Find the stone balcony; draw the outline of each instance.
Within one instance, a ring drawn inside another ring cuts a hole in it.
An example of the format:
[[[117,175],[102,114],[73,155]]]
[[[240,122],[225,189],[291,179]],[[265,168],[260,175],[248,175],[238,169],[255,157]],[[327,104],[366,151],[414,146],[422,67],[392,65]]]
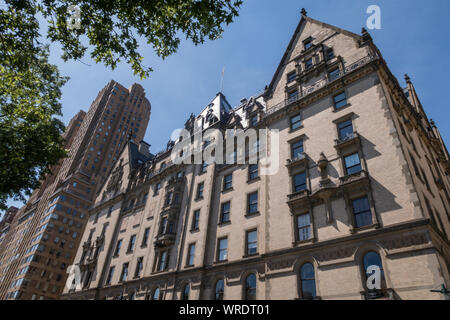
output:
[[[163,233],[165,234],[161,234],[157,235],[154,241],[154,246],[158,248],[168,247],[174,244],[175,243],[176,235],[177,234],[171,233]]]

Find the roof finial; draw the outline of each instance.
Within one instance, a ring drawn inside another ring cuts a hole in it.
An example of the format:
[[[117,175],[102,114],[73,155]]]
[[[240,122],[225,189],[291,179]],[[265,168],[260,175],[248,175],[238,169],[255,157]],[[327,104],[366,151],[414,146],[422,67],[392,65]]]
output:
[[[368,31],[363,27],[362,28],[362,32],[361,30],[362,38],[363,42],[368,42],[372,41],[372,38]]]
[[[306,16],[307,16],[307,12],[304,7],[303,9],[302,7],[301,11],[301,15]]]
[[[407,84],[411,83],[410,77],[406,74],[404,76],[406,83],[409,83]]]
[[[411,83],[411,79],[405,72],[405,79],[406,83]]]

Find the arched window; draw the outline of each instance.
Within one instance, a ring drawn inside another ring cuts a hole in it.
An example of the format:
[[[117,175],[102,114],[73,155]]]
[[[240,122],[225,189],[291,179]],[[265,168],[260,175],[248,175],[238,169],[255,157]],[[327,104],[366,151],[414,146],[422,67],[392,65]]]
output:
[[[133,292],[129,294],[129,300],[135,300],[135,292]]]
[[[255,274],[251,274],[246,277],[245,285],[244,300],[256,300],[256,278]]]
[[[380,289],[385,289],[386,285],[383,267],[381,258],[379,254],[373,251],[370,251],[365,254],[363,258],[364,276],[365,283],[363,284],[366,289],[368,289],[367,286],[367,280],[370,276],[374,274],[374,271],[370,270],[369,269],[370,266],[377,266],[380,270],[380,277],[381,277],[380,281],[381,287]]]
[[[300,272],[300,278],[301,294],[301,298],[304,299],[313,299],[316,297],[316,293],[315,274],[313,265],[310,263],[306,263],[301,267]]]
[[[160,292],[159,288],[156,288],[153,293],[153,300],[160,300]]]
[[[217,281],[215,288],[215,300],[223,300],[224,296],[224,281],[225,280],[221,279]]]
[[[182,300],[189,300],[190,289],[190,285],[188,284],[187,283],[184,287],[183,293],[182,296]]]

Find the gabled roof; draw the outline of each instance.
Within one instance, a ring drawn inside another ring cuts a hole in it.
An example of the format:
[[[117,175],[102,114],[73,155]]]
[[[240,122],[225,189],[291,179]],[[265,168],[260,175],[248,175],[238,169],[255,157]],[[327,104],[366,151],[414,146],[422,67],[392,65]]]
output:
[[[285,52],[269,85],[266,91],[266,95],[270,96],[278,75],[281,70],[288,55],[294,44],[298,34],[299,34],[302,27],[308,22],[316,24],[326,28],[334,30],[334,31],[348,36],[353,38],[357,41],[363,38],[359,35],[354,33],[332,25],[323,22],[309,17],[306,14],[306,10],[302,9],[301,19],[293,35]]]
[[[131,140],[128,142],[129,148],[128,147],[129,153],[129,161],[133,169],[138,167],[154,157],[150,154],[150,156],[147,156],[139,151],[139,146],[132,141]],[[142,163],[138,162],[142,161]]]

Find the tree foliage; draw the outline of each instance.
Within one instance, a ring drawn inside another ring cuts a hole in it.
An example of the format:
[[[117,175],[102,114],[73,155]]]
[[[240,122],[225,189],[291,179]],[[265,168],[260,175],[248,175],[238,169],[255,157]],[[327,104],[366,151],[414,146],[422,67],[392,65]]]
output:
[[[53,0],[5,0],[0,2],[0,209],[5,208],[6,198],[11,197],[21,200],[39,185],[39,181],[66,153],[62,136],[64,125],[55,116],[61,116],[61,88],[69,79],[60,75],[56,66],[49,63],[49,48],[40,31],[46,29],[46,39],[61,44],[63,60],[78,60],[89,54],[94,61],[103,63],[113,69],[122,61],[127,62],[135,74],[143,78],[148,77],[152,69],[143,65],[144,56],[140,49],[139,40],[144,38],[160,58],[165,58],[176,52],[183,36],[197,45],[206,41],[220,38],[226,25],[230,24],[238,14],[238,10],[242,4],[241,0],[77,0],[70,1]],[[69,28],[74,22],[68,7],[75,4],[80,10],[80,27],[75,29]]]

